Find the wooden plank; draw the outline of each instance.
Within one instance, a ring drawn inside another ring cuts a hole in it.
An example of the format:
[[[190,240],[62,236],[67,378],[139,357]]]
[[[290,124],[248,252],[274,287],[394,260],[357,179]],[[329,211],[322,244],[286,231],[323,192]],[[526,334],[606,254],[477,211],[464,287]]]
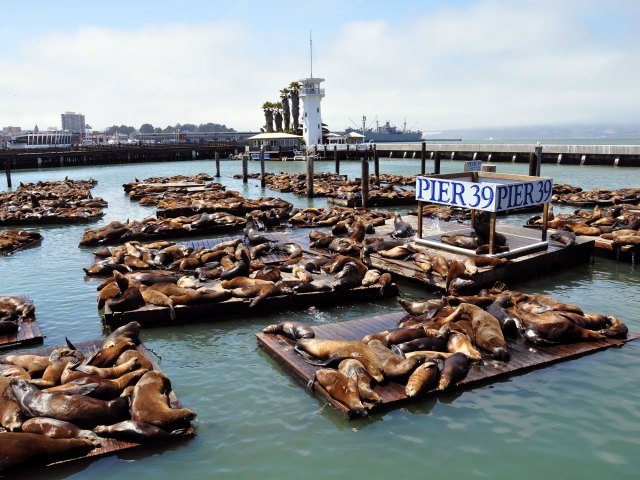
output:
[[[4,350],[22,347],[25,346],[44,343],[42,342],[44,337],[36,320],[34,320],[27,322],[21,322],[17,333],[5,335],[0,337],[0,350]]]
[[[109,455],[123,450],[142,446],[140,444],[132,442],[125,442],[110,438],[103,438],[103,442],[102,446],[92,450],[85,455],[50,463],[44,466],[31,468],[27,468],[23,471],[33,471],[37,469],[48,469],[56,465],[78,463],[91,460]],[[75,343],[76,347],[87,356],[98,350],[103,343],[103,339],[91,340],[93,341],[79,342]],[[147,348],[141,343],[137,348],[151,363],[154,370],[161,370]],[[44,356],[48,356],[56,347],[42,348],[22,351],[21,354],[30,354]],[[193,428],[190,424],[185,433],[171,438],[176,441],[192,437],[196,434]],[[172,408],[183,408],[174,392],[169,393],[169,401]],[[1,362],[4,356],[0,356]],[[148,447],[147,443],[144,446]]]
[[[472,388],[484,384],[494,382],[503,377],[520,374],[559,362],[568,360],[616,346],[621,346],[630,341],[640,338],[640,334],[630,333],[626,339],[610,339],[600,342],[587,342],[545,347],[537,347],[529,344],[522,340],[508,342],[511,358],[508,362],[497,361],[483,356],[483,362],[473,363],[467,377],[453,387],[452,391]],[[306,385],[319,367],[306,363],[293,348],[294,342],[285,336],[259,333],[256,335],[259,345],[296,379]],[[326,324],[313,327],[317,338],[328,338],[349,340],[354,338],[341,333],[356,325],[361,332],[372,333],[396,327],[399,320],[406,316],[406,312],[397,312],[381,316],[357,319],[335,324]],[[375,385],[375,390],[383,399],[382,403],[371,408],[371,413],[385,410],[402,405],[410,401],[419,401],[438,392],[433,390],[417,398],[411,399],[405,396],[404,385],[392,382],[381,385]],[[350,419],[351,415],[347,408],[332,398],[326,391],[316,384],[315,393],[322,401],[327,403],[346,418]]]

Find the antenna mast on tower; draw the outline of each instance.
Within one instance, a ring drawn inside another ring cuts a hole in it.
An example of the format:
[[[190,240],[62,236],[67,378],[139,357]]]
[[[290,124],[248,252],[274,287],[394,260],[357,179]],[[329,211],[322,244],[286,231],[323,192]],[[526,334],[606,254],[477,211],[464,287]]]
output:
[[[310,68],[310,77],[313,78],[313,58],[312,39],[312,32],[310,29],[310,63],[311,61]]]

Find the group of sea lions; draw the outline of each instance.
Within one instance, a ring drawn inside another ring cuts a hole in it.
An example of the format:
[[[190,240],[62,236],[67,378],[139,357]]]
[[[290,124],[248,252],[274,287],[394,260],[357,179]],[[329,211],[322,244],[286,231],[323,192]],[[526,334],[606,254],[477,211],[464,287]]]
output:
[[[0,231],[0,256],[10,254],[16,251],[38,243],[42,239],[42,235],[37,231],[27,231],[19,229],[13,229],[11,230]]]
[[[584,191],[580,188],[567,185],[557,187],[554,184],[552,200],[554,202],[585,206],[589,204],[594,205],[606,205],[631,204],[638,205],[640,202],[640,188],[601,189],[596,189],[588,191]]]
[[[35,320],[35,307],[29,299],[23,297],[9,296],[0,296],[0,335],[4,335],[16,333],[19,329],[22,322],[29,322]]]
[[[485,255],[489,253],[490,233],[490,220],[488,212],[477,212],[472,223],[473,232],[469,234],[441,235],[441,242],[457,247],[474,251],[476,255]],[[494,249],[492,253],[496,253],[505,252],[509,250],[507,239],[505,235],[496,231],[494,233]]]
[[[181,194],[175,193],[171,195],[165,195],[157,204],[159,215],[167,217],[183,214],[192,214],[205,212],[210,213],[227,212],[242,215],[256,210],[281,209],[292,209],[292,204],[278,197],[264,197],[256,199],[245,198],[240,192],[232,190],[209,190]]]
[[[188,409],[175,407],[170,400],[171,386],[169,378],[149,361],[138,349],[140,325],[133,322],[117,329],[105,339],[100,348],[90,355],[79,350],[68,340],[66,346],[55,348],[49,356],[26,354],[14,354],[0,357],[0,475],[35,465],[41,465],[67,458],[81,456],[102,445],[105,438],[141,443],[159,441],[184,434],[197,413]]]
[[[466,220],[470,219],[470,210],[458,207],[424,203],[422,206],[422,212],[423,218],[430,218],[445,221],[456,221],[461,223]],[[418,216],[418,209],[407,212],[410,215]]]
[[[621,204],[606,208],[595,206],[593,210],[577,210],[570,214],[555,214],[547,223],[547,227],[557,231],[550,237],[568,245],[575,243],[575,235],[594,236],[599,236],[604,239],[611,240],[614,248],[618,248],[627,245],[640,246],[640,208],[632,205]],[[533,216],[527,221],[527,225],[538,227],[542,225],[542,219],[538,216]]]
[[[150,217],[141,221],[129,220],[125,222],[113,221],[102,227],[85,229],[83,236],[80,242],[80,246],[89,246],[115,244],[133,240],[151,240],[198,234],[210,227],[226,227],[230,230],[241,229],[246,223],[244,218],[235,216],[225,212],[212,213],[214,214],[205,213],[173,218],[158,218]]]
[[[107,202],[100,198],[93,198],[89,190],[98,182],[94,180],[72,180],[66,179],[62,181],[53,181],[21,184],[14,192],[0,192],[0,224],[16,224],[41,223],[49,221],[86,221],[101,218],[104,214],[102,210],[108,206]]]

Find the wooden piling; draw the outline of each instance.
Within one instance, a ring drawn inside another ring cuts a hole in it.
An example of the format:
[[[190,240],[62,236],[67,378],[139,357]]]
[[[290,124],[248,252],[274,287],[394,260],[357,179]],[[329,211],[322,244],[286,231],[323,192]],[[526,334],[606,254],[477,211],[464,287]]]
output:
[[[10,161],[8,158],[5,162],[5,169],[6,173],[7,183],[8,188],[12,188],[11,172],[10,165]]]
[[[306,160],[307,182],[307,198],[313,198],[314,194],[314,160],[313,156],[309,156],[308,153],[305,153]]]
[[[376,145],[374,143],[373,148],[374,169],[374,173],[376,178],[376,182],[379,186],[380,183],[379,164],[379,157],[377,151]]]
[[[436,174],[440,174],[440,155],[438,151],[435,151],[434,154],[434,173]]]
[[[215,177],[220,177],[220,157],[219,152],[216,151],[214,156],[215,160],[216,172]]]
[[[361,183],[362,205],[363,208],[367,208],[369,191],[369,164],[367,158],[362,158],[361,163],[362,161],[362,174]]]
[[[537,146],[535,147],[536,165],[536,176],[540,176],[541,172],[542,152],[542,146]]]
[[[421,166],[420,173],[421,175],[425,175],[426,171],[426,142],[422,142],[421,147]]]
[[[248,163],[249,155],[250,154],[246,153],[242,155],[242,163],[243,179],[243,183],[247,183],[248,181]]]
[[[338,176],[340,173],[340,162],[337,149],[337,145],[334,145],[334,153],[335,171]]]
[[[264,146],[260,147],[259,155],[260,165],[260,170],[261,186],[263,189],[266,185],[265,172]]]

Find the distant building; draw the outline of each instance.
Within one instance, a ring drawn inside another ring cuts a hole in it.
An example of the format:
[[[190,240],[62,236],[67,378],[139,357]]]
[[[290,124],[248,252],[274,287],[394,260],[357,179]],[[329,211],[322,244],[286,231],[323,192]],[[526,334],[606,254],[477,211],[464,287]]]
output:
[[[143,143],[148,144],[181,143],[192,143],[205,144],[210,142],[231,143],[240,143],[244,142],[250,137],[256,134],[256,132],[176,132],[172,133],[138,133],[133,135],[134,139]]]
[[[62,130],[83,135],[85,134],[85,116],[80,113],[70,112],[66,112],[61,114],[62,126]]]
[[[21,131],[21,127],[17,127],[10,126],[6,127],[3,127],[2,130],[3,134],[19,133]]]
[[[296,135],[280,132],[276,132],[272,133],[262,133],[246,138],[250,142],[248,151],[259,151],[260,147],[264,147],[265,152],[274,153],[283,153],[292,152],[300,148],[301,137]]]

